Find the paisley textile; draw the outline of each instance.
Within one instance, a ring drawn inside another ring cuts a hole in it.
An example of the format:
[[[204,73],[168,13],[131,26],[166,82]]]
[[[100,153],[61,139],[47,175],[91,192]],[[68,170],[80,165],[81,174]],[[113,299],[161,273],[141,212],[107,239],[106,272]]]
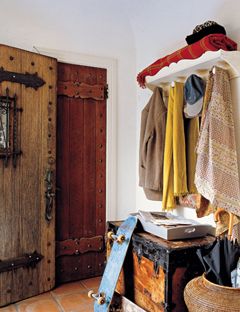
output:
[[[215,67],[215,74],[210,73],[209,80],[211,80],[212,91],[210,92],[211,96],[209,100],[203,122],[201,126],[199,139],[197,147],[197,160],[195,178],[195,184],[199,193],[203,195],[215,207],[220,207],[239,216],[240,216],[240,187],[238,169],[236,146],[233,116],[231,93],[229,77],[227,71],[219,67]]]

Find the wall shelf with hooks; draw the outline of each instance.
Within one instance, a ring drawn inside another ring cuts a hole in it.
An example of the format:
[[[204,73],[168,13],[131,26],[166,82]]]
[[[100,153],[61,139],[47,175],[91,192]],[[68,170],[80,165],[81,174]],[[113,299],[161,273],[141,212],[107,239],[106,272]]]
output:
[[[202,56],[196,59],[187,59],[181,60],[177,63],[173,63],[167,66],[162,69],[154,76],[146,76],[146,85],[149,89],[153,90],[156,86],[160,86],[163,88],[167,87],[173,80],[180,81],[184,81],[189,75],[194,73],[203,76],[207,75],[210,69],[215,65],[228,69],[230,75],[230,79],[240,77],[240,51],[227,51],[220,50],[216,51],[209,51],[205,52]]]
[[[192,74],[197,74],[202,77],[206,77],[213,66],[217,66],[222,67],[228,70],[230,78],[231,91],[232,95],[233,111],[235,127],[235,132],[237,149],[238,163],[238,170],[240,175],[240,106],[240,51],[226,51],[220,50],[216,52],[210,51],[205,52],[202,56],[196,59],[192,60],[182,60],[177,63],[173,63],[159,71],[155,76],[146,76],[146,86],[153,91],[155,87],[158,86],[162,87],[164,97],[167,96],[169,87],[173,81],[180,81],[184,82],[187,77]]]

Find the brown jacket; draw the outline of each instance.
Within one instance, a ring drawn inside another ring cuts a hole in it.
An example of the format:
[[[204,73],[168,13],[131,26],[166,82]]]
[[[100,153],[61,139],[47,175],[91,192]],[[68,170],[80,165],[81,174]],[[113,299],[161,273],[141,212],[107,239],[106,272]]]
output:
[[[163,101],[161,88],[156,87],[148,103],[143,110],[141,116],[140,146],[139,163],[139,186],[143,187],[146,197],[151,200],[162,200],[163,178],[163,167],[164,145],[165,138],[166,118],[167,110]]]

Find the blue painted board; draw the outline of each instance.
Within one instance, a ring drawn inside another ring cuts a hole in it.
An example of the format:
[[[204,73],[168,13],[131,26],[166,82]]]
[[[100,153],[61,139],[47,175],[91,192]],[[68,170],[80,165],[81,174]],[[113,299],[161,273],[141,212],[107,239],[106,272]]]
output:
[[[99,287],[98,294],[104,293],[106,302],[102,305],[99,305],[95,300],[94,307],[94,312],[104,312],[108,311],[117,283],[120,274],[126,255],[132,235],[137,223],[137,217],[133,216],[129,216],[119,227],[116,235],[125,235],[125,241],[120,244],[118,242],[114,241],[109,258],[108,259],[106,267]]]

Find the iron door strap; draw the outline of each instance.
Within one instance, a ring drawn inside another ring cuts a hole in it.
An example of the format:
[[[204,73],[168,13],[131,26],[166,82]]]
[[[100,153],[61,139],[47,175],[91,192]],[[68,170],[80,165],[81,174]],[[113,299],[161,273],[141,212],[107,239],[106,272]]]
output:
[[[52,219],[53,207],[55,195],[53,184],[53,170],[49,169],[47,169],[45,180],[46,186],[45,197],[46,201],[45,218],[49,223]]]
[[[104,237],[101,235],[100,235],[88,238],[84,237],[81,238],[69,239],[61,241],[56,241],[56,257],[69,255],[76,255],[83,254],[89,252],[102,252],[104,249]]]
[[[0,83],[4,81],[8,81],[16,83],[24,84],[26,87],[30,87],[35,89],[36,90],[45,84],[45,81],[40,77],[39,77],[37,73],[32,74],[25,72],[27,73],[20,73],[8,71],[4,70],[2,66],[0,69]]]
[[[58,81],[57,92],[58,95],[63,95],[69,97],[86,99],[91,98],[96,100],[101,101],[105,99],[106,86],[102,84],[98,84],[92,85],[82,82],[74,81],[76,82],[70,81]]]
[[[17,269],[23,267],[35,267],[37,263],[41,261],[43,259],[43,255],[35,251],[36,252],[34,252],[30,254],[26,254],[26,255],[11,259],[7,260],[0,260],[0,273],[1,273]]]

